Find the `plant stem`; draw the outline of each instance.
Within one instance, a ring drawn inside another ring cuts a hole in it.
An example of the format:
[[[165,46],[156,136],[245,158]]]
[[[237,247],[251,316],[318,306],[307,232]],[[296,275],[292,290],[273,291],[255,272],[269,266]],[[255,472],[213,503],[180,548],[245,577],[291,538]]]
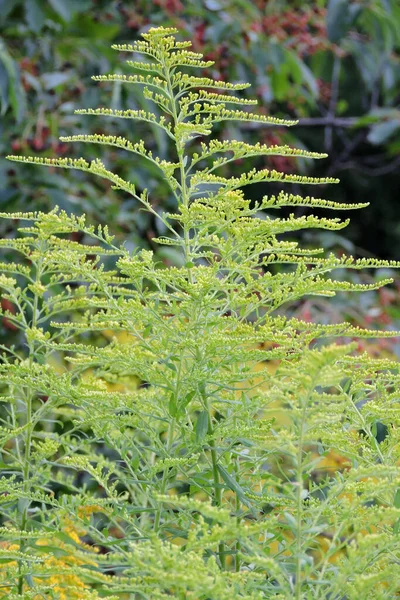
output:
[[[295,600],[301,600],[302,596],[302,582],[301,562],[302,540],[302,522],[303,500],[302,494],[303,490],[303,450],[305,429],[304,428],[309,400],[314,386],[314,380],[312,380],[309,391],[303,400],[300,419],[300,427],[298,444],[297,459],[296,484],[297,482],[296,503],[297,520],[296,541],[296,560],[295,583]]]
[[[23,486],[24,496],[28,493],[29,489],[30,465],[30,454],[32,435],[31,419],[32,413],[32,402],[33,394],[28,392],[26,403],[27,435],[26,435],[24,457],[24,463],[22,477],[23,475]],[[25,548],[25,539],[23,535],[26,528],[28,517],[28,512],[30,503],[26,497],[24,497],[23,500],[23,507],[20,530],[20,537],[19,548],[20,552],[24,552]],[[22,565],[22,561],[18,561],[18,594],[22,596],[24,579],[21,571]]]
[[[208,434],[212,437],[209,443],[211,456],[214,490],[214,504],[220,508],[222,505],[222,491],[218,468],[218,461],[217,452],[213,436],[214,432],[212,424],[211,408],[208,402],[205,393],[203,399],[208,411]],[[218,553],[221,566],[223,570],[226,568],[225,551],[225,547],[223,542],[220,542],[218,546]]]
[[[297,483],[296,505],[297,517],[296,546],[296,563],[295,586],[295,596],[296,600],[301,600],[302,583],[301,574],[301,562],[300,558],[302,541],[302,525],[301,521],[302,503],[302,498],[301,494],[302,490],[302,481],[301,456],[299,460],[299,456],[302,452],[302,446],[299,445],[300,452],[298,454]]]
[[[188,206],[189,202],[189,198],[187,193],[186,174],[184,160],[189,158],[184,156],[184,146],[181,141],[174,135],[175,142],[180,172],[181,194],[181,201],[183,206]],[[177,105],[177,101],[172,86],[170,69],[164,65],[165,75],[169,95],[171,104],[172,113],[175,129],[180,120],[180,111],[178,114]],[[190,262],[191,255],[190,246],[190,230],[184,225],[183,230],[185,263]],[[193,282],[193,277],[190,265],[188,268],[188,276],[191,283]]]
[[[24,462],[22,474],[23,480],[23,490],[24,494],[22,515],[21,519],[19,545],[19,552],[24,553],[26,546],[26,538],[23,536],[27,526],[30,503],[27,497],[30,485],[30,458],[33,428],[32,415],[32,406],[35,393],[31,387],[28,386],[26,396],[26,435],[24,453]],[[32,311],[31,328],[36,329],[39,313],[39,298],[37,292],[34,292]],[[29,366],[31,369],[36,359],[35,341],[28,341],[28,346],[29,356],[28,360]],[[24,578],[22,574],[22,560],[18,560],[18,595],[23,596]],[[42,273],[42,261],[40,258],[36,266],[36,274],[35,283],[40,285]]]
[[[174,433],[175,420],[173,417],[169,423],[168,430],[168,436],[167,447],[168,455],[172,445]],[[161,516],[161,502],[155,516],[154,527],[154,532],[158,532],[159,528]],[[165,493],[166,486],[168,479],[167,469],[164,469],[163,474],[161,485],[161,494]]]
[[[241,564],[240,561],[239,554],[241,550],[241,545],[240,540],[237,540],[235,546],[235,571],[239,573]],[[241,522],[241,517],[239,516],[239,512],[241,507],[240,504],[240,500],[238,495],[236,492],[235,497],[235,507],[237,515],[236,518],[236,524],[239,530]],[[235,470],[237,476],[240,470],[239,459],[238,455],[235,462]]]

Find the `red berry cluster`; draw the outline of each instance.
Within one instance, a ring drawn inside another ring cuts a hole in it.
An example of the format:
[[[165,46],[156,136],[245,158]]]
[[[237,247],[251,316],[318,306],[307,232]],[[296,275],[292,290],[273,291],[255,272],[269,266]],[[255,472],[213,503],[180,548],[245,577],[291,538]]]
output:
[[[317,79],[317,83],[319,92],[319,99],[323,104],[328,105],[331,99],[332,87],[330,82],[326,82],[320,79]]]
[[[28,73],[32,76],[37,77],[39,73],[38,64],[28,57],[24,57],[19,61],[21,73],[22,86],[23,85],[25,91],[29,91],[32,87],[24,73]]]
[[[2,312],[8,312],[12,314],[16,314],[16,310],[15,307],[9,300],[2,297],[0,300],[0,304]],[[17,331],[17,326],[5,316],[3,316],[2,319],[2,323],[4,328],[9,330],[12,331]]]
[[[139,30],[146,22],[143,15],[139,14],[135,9],[129,8],[119,4],[118,9],[124,20],[125,26],[130,29],[135,30]]]
[[[306,9],[290,10],[284,12],[264,16],[262,20],[253,24],[253,28],[281,42],[285,43],[286,46],[295,50],[299,56],[311,55],[317,52],[332,47],[327,37],[326,26],[326,9],[315,7],[311,7]]]
[[[288,156],[267,156],[265,161],[267,168],[274,169],[280,172],[288,173],[292,173],[295,167],[295,158]],[[265,131],[262,137],[262,142],[267,145],[270,146],[282,145],[284,143],[281,137],[276,133]]]
[[[153,0],[154,4],[159,6],[167,12],[168,14],[173,15],[177,13],[181,12],[184,10],[184,6],[180,0]]]
[[[36,152],[40,152],[46,150],[51,147],[58,155],[65,155],[68,151],[68,145],[59,141],[59,140],[50,136],[50,129],[46,126],[42,127],[37,127],[33,137],[23,138],[16,138],[12,140],[11,147],[13,152],[23,152],[26,150],[33,150]]]
[[[127,3],[121,1],[117,5],[117,9],[121,16],[123,17],[125,26],[130,29],[137,31],[148,24],[152,23],[151,16],[152,12],[146,9],[142,9],[134,2],[135,6],[128,6]],[[180,0],[153,0],[152,5],[160,7],[162,12],[168,17],[171,18],[178,15],[183,12],[185,7]],[[174,24],[179,28],[184,28],[184,23],[179,23],[179,17]]]

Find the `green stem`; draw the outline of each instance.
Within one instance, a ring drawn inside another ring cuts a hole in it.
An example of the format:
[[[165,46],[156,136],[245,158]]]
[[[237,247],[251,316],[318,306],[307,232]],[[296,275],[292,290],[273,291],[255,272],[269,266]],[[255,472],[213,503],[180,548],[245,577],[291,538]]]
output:
[[[211,410],[207,400],[205,392],[202,397],[205,406],[208,412],[208,432],[211,437],[210,448],[214,488],[214,502],[216,506],[222,506],[222,489],[219,476],[217,451],[213,437],[213,431]],[[180,169],[181,189],[181,197],[182,205],[187,207],[189,203],[189,199],[186,181],[187,175],[185,166],[184,143],[174,135]],[[165,65],[163,65],[169,95],[171,103],[172,113],[175,129],[180,120],[177,105],[177,99],[172,88],[170,69]],[[185,264],[188,264],[188,279],[191,284],[193,281],[192,269],[190,265],[191,255],[190,230],[184,225],[183,229],[184,247]],[[226,565],[224,544],[222,541],[218,547],[218,551],[221,568],[225,569]],[[156,520],[157,526],[159,521],[156,515]]]
[[[35,393],[31,387],[28,386],[26,396],[26,433],[24,453],[24,462],[22,474],[23,480],[23,493],[24,491],[23,506],[20,529],[19,548],[20,552],[24,553],[26,546],[26,537],[23,535],[27,527],[30,502],[27,497],[30,487],[30,459],[32,440],[33,427],[32,412],[32,406]],[[31,325],[32,329],[36,328],[39,314],[39,297],[35,291],[32,309],[32,316]],[[24,577],[22,573],[22,560],[18,560],[18,595],[23,596],[24,581]],[[29,341],[28,346],[29,356],[28,361],[31,369],[36,359],[35,341]],[[41,258],[36,265],[36,284],[41,283],[42,270],[41,269]],[[26,326],[29,325],[25,320]]]
[[[303,450],[305,430],[304,427],[307,414],[308,405],[314,384],[313,380],[310,387],[310,390],[304,399],[301,412],[301,416],[297,456],[296,485],[297,483],[296,500],[296,515],[297,519],[296,542],[296,558],[295,585],[295,600],[301,600],[302,596],[302,584],[303,584],[301,568],[301,556],[303,539],[302,538],[302,523],[303,501],[302,493],[303,491]]]
[[[184,146],[179,138],[177,138],[174,130],[174,138],[180,167],[181,199],[183,206],[187,207],[189,203],[189,197],[187,191],[186,179],[187,175],[185,168],[184,160],[189,157],[184,155]],[[175,129],[180,120],[180,114],[178,114],[177,101],[172,87],[170,69],[164,65],[164,71],[167,84],[168,92],[170,99]],[[190,232],[185,225],[183,229],[184,244],[185,264],[190,263],[191,255]],[[188,270],[189,281],[192,283],[193,279],[191,268],[189,265]]]
[[[295,596],[296,600],[301,600],[302,583],[301,572],[301,562],[300,558],[302,542],[302,525],[301,521],[302,503],[302,499],[301,495],[302,489],[302,485],[301,483],[302,479],[301,458],[300,461],[300,467],[297,471],[297,489],[296,500],[297,520],[296,543],[296,568],[295,591]]]
[[[241,564],[240,561],[239,554],[241,550],[241,545],[240,540],[237,540],[235,546],[235,571],[239,573]],[[241,522],[241,517],[239,516],[239,512],[241,507],[239,498],[237,494],[235,494],[235,507],[237,515],[236,518],[236,524],[239,530]],[[239,456],[237,456],[235,463],[235,470],[237,478],[239,473],[240,468],[239,461]]]
[[[169,423],[168,432],[167,453],[169,455],[173,440],[174,434],[175,423],[175,419],[173,417]],[[161,502],[155,516],[154,527],[154,533],[158,532],[160,523],[162,508]],[[167,469],[164,469],[163,474],[161,485],[160,494],[164,495],[168,479]]]
[[[211,456],[214,490],[214,504],[220,508],[222,505],[222,490],[218,468],[218,459],[215,441],[213,437],[214,433],[212,422],[211,408],[204,393],[203,400],[208,412],[208,433],[211,438],[209,443]],[[224,571],[226,567],[225,551],[225,547],[222,541],[218,546],[218,553],[221,567]]]

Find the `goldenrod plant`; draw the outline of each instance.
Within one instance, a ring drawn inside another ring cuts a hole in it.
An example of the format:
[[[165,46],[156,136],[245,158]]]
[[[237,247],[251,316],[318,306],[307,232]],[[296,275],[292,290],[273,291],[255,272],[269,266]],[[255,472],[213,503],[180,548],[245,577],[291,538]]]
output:
[[[369,285],[344,281],[343,269],[399,268],[400,262],[329,255],[295,241],[292,232],[312,228],[340,231],[349,221],[307,215],[308,209],[356,209],[366,205],[343,204],[285,191],[292,184],[334,184],[337,180],[309,178],[261,168],[224,178],[224,165],[266,155],[319,159],[325,156],[300,149],[210,138],[215,124],[228,119],[268,126],[292,126],[293,122],[250,111],[253,102],[239,94],[248,85],[213,80],[192,72],[212,65],[178,38],[178,30],[159,27],[142,34],[142,40],[113,48],[134,58],[126,62],[133,73],[96,76],[94,80],[142,86],[150,110],[87,108],[79,113],[126,119],[127,132],[138,119],[160,129],[171,145],[170,161],[155,156],[142,142],[98,134],[64,137],[61,141],[111,145],[132,153],[132,181],[126,181],[99,160],[10,156],[13,161],[80,170],[105,178],[162,223],[164,235],[152,239],[153,247],[165,245],[175,248],[176,264],[163,263],[149,250],[131,250],[116,243],[106,227],[87,224],[84,216],[70,216],[56,208],[51,213],[1,214],[18,222],[18,234],[0,244],[19,261],[2,263],[1,288],[12,309],[4,315],[25,337],[25,349],[4,347],[0,371],[2,410],[1,546],[0,597],[13,599],[78,598],[225,600],[229,598],[266,599],[384,600],[399,594],[400,526],[399,363],[358,353],[356,339],[397,334],[353,327],[350,323],[318,324],[285,317],[285,308],[304,297],[373,290],[393,281],[388,277]],[[157,166],[176,202],[174,212],[161,212],[148,193],[135,185],[134,166],[137,155]],[[287,183],[278,194],[250,201],[244,190],[257,182]],[[304,207],[302,215],[276,216],[277,208]],[[79,231],[85,243],[75,240]]]

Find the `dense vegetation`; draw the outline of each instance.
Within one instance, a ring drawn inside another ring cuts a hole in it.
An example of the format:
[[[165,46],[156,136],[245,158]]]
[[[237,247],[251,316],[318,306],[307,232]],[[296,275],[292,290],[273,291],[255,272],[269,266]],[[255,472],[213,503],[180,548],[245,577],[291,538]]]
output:
[[[0,589],[7,598],[125,598],[221,600],[231,597],[259,600],[264,598],[387,599],[398,593],[400,494],[398,427],[399,362],[361,354],[352,339],[376,337],[377,332],[345,323],[319,324],[282,316],[282,310],[305,296],[334,297],[337,293],[372,291],[392,282],[389,277],[367,284],[346,281],[339,274],[346,270],[397,268],[400,263],[333,254],[286,237],[301,229],[341,230],[349,221],[308,215],[272,216],[281,207],[345,211],[365,207],[282,191],[253,200],[244,193],[259,182],[295,185],[337,184],[333,177],[318,178],[265,168],[246,168],[247,162],[262,156],[320,159],[326,155],[284,145],[255,143],[210,137],[220,122],[290,126],[296,122],[248,110],[254,101],[240,94],[249,86],[195,74],[212,65],[172,28],[152,28],[133,44],[114,45],[114,50],[134,55],[127,63],[132,72],[95,75],[95,81],[140,87],[147,110],[87,107],[78,113],[150,124],[164,135],[169,158],[155,155],[145,142],[100,133],[65,136],[63,142],[118,147],[158,169],[175,202],[173,210],[157,212],[152,190],[141,190],[98,159],[9,156],[12,161],[100,176],[161,223],[162,235],[151,237],[152,245],[175,249],[175,265],[166,265],[151,250],[132,250],[115,243],[107,227],[95,227],[57,208],[49,212],[1,214],[20,223],[17,236],[3,239],[1,245],[17,262],[3,262],[0,283],[6,301],[14,308],[4,315],[26,343],[20,348],[5,346],[0,372],[2,388],[2,535]],[[232,162],[243,167],[233,176],[224,168]],[[346,343],[332,343],[333,338],[345,338]],[[392,338],[397,332],[378,333]]]
[[[206,600],[231,597],[255,598],[388,599],[398,594],[400,508],[398,425],[399,287],[395,279],[399,220],[394,194],[398,186],[399,117],[398,110],[400,8],[396,0],[285,2],[207,0],[203,3],[160,0],[153,2],[2,0],[1,7],[0,73],[1,153],[15,156],[0,162],[1,301],[0,422],[0,599],[171,598]],[[349,210],[357,208],[347,230]],[[332,208],[339,218],[326,218]]]
[[[215,134],[254,143],[289,144],[313,151],[325,151],[330,155],[324,164],[290,157],[261,157],[252,165],[318,176],[340,176],[341,184],[330,191],[330,197],[339,202],[370,202],[369,208],[353,218],[345,238],[338,233],[306,234],[312,242],[337,251],[386,258],[399,257],[398,156],[399,6],[395,0],[371,0],[359,2],[321,0],[310,4],[282,0],[186,2],[166,0],[125,3],[114,0],[48,1],[2,0],[0,14],[0,99],[2,116],[0,120],[0,209],[5,210],[49,210],[56,205],[78,215],[83,209],[92,223],[114,223],[113,233],[132,247],[145,247],[159,253],[162,259],[174,263],[176,255],[173,248],[158,248],[151,244],[150,237],[163,233],[155,216],[133,210],[130,198],[117,195],[107,182],[88,180],[78,174],[38,173],[36,169],[12,167],[3,158],[8,153],[35,153],[45,157],[66,155],[68,147],[58,136],[79,134],[82,129],[112,135],[124,135],[126,123],[110,118],[100,123],[95,115],[84,121],[72,111],[89,106],[111,106],[117,109],[146,108],[141,95],[133,86],[114,85],[111,99],[103,85],[94,89],[89,80],[92,74],[121,69],[116,56],[109,44],[130,42],[142,28],[157,24],[177,26],[194,44],[194,48],[216,63],[203,73],[221,80],[248,80],[264,114],[300,119],[300,126],[288,130],[281,127],[266,130],[255,125],[220,124]],[[394,289],[367,295],[357,301],[337,299],[328,306],[321,298],[294,305],[294,314],[306,318],[341,319],[341,314],[364,326],[397,328],[399,310]],[[158,213],[173,208],[173,199],[164,183],[138,159],[135,164],[135,181],[138,189],[147,188],[154,193]],[[143,138],[148,148],[164,159],[169,151],[162,136],[138,123],[133,142]],[[112,162],[120,175],[130,178],[131,164],[123,151],[103,149],[102,157]],[[255,200],[264,193],[279,192],[279,186],[254,185],[250,196]],[[397,344],[381,341],[379,351],[399,352]],[[2,224],[2,234],[13,235],[8,223]],[[10,339],[11,329],[0,330],[0,336]],[[360,281],[371,282],[365,274]]]

